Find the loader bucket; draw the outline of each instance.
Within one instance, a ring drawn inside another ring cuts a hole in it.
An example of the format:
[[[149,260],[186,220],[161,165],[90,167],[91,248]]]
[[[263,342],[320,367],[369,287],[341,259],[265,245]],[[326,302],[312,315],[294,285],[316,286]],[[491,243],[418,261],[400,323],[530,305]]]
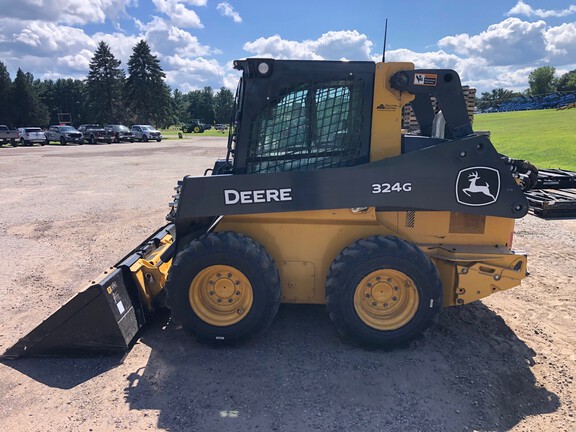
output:
[[[106,271],[97,279],[91,282],[87,288],[77,294],[28,334],[7,350],[0,357],[11,359],[30,356],[85,356],[126,352],[140,328],[145,324],[145,314],[138,287],[131,271],[140,259],[146,259],[152,253],[157,253],[160,240],[171,235],[171,225],[159,230],[113,267]],[[162,249],[168,247],[164,242]]]
[[[106,354],[126,351],[131,341],[144,322],[143,311],[136,296],[136,302],[130,292],[136,290],[127,286],[123,272],[123,268],[117,268],[103,279],[77,294],[62,307],[4,353],[2,357],[13,358],[28,356],[49,356]]]

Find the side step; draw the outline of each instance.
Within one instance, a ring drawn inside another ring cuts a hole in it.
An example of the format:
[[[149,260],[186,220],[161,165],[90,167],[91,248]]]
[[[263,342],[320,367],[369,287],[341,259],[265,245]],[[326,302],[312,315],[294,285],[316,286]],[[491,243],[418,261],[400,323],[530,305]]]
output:
[[[144,306],[139,295],[140,291],[130,268],[141,259],[146,259],[153,254],[160,255],[159,251],[165,251],[169,248],[173,234],[173,225],[167,225],[156,232],[113,267],[106,271],[85,289],[77,294],[33,330],[4,352],[0,357],[11,359],[29,356],[87,356],[99,354],[109,354],[126,352],[137,333],[146,321]],[[168,262],[171,258],[168,253],[163,253],[163,262]],[[170,241],[165,241],[168,236]]]

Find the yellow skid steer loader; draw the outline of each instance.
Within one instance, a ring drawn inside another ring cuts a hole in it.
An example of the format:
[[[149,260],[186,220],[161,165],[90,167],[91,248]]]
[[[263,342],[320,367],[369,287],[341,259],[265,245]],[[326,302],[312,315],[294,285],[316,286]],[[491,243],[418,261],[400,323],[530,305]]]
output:
[[[499,155],[487,137],[473,133],[458,74],[451,70],[415,70],[412,63],[392,63],[278,60],[253,58],[234,62],[241,75],[226,159],[218,160],[202,177],[186,177],[178,183],[166,225],[7,351],[4,357],[126,351],[149,315],[158,307],[169,306],[173,318],[203,340],[240,341],[268,328],[281,302],[325,304],[333,324],[345,338],[367,346],[389,346],[412,340],[434,323],[441,308],[468,303],[519,284],[526,274],[527,255],[511,250],[515,219],[525,216],[529,208],[521,186],[528,187],[538,174],[533,165]],[[403,134],[403,108],[410,103],[420,128],[418,135]],[[435,111],[432,99],[438,103],[441,113]]]

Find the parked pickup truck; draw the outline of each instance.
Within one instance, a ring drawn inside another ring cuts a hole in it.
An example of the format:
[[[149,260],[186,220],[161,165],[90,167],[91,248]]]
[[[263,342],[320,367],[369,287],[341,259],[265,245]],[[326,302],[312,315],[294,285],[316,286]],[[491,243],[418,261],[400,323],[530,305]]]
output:
[[[9,143],[16,148],[17,144],[18,132],[15,130],[11,130],[5,125],[0,125],[0,144],[4,144]]]
[[[84,142],[82,133],[78,131],[73,127],[68,125],[53,125],[45,132],[46,138],[46,144],[52,141],[56,141],[63,145],[65,145],[70,142],[79,144],[83,144]]]
[[[43,146],[46,142],[45,132],[39,127],[23,127],[17,129],[18,135],[18,141],[21,146],[30,146],[35,143],[39,143]]]
[[[134,142],[134,135],[128,127],[124,125],[113,124],[109,124],[104,126],[108,134],[112,137],[114,142],[117,143],[124,141]]]
[[[84,124],[79,126],[78,131],[82,133],[85,141],[91,144],[96,144],[97,142],[101,142],[112,143],[112,135],[109,135],[107,130],[103,127],[97,124]]]
[[[146,142],[150,140],[155,140],[159,142],[163,139],[161,132],[156,129],[150,125],[133,125],[131,128],[131,132],[132,132],[135,140]]]

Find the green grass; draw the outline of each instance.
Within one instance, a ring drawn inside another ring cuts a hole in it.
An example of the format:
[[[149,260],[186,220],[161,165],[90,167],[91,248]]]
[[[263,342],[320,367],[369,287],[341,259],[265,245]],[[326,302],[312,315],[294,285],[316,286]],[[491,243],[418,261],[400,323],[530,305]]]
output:
[[[512,158],[528,160],[539,168],[558,168],[576,171],[576,108],[567,110],[544,110],[475,114],[474,119],[474,131],[491,131],[490,139],[498,151]]]
[[[475,114],[474,119],[474,131],[491,131],[490,139],[498,151],[512,158],[528,160],[539,168],[560,168],[576,172],[576,109],[558,110],[549,110],[521,111],[516,112]],[[198,135],[192,133],[183,135],[187,138],[197,136],[210,136],[227,137],[228,131],[223,132],[212,129]],[[174,127],[161,130],[166,139],[178,139],[179,128]]]

